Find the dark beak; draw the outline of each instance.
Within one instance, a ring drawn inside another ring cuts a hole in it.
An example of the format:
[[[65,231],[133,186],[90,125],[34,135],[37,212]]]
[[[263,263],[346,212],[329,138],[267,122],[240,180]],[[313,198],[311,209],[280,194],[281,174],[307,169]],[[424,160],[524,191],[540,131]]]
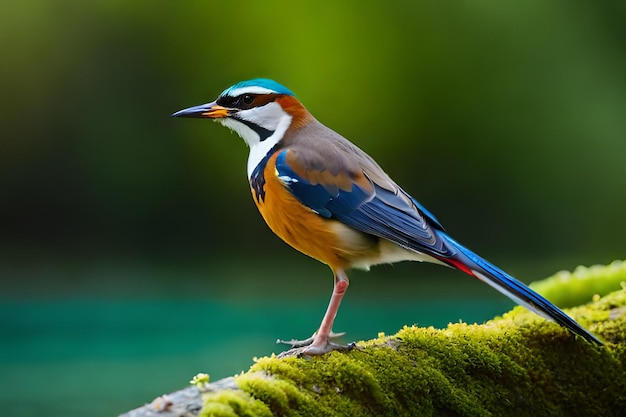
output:
[[[209,103],[188,108],[184,109],[172,114],[173,117],[204,118],[218,119],[220,118],[229,117],[230,109],[216,104],[215,100],[214,102]]]

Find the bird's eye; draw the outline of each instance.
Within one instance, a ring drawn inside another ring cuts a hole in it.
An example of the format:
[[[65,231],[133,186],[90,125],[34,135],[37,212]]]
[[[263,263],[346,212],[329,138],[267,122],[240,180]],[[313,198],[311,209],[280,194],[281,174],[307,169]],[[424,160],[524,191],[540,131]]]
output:
[[[255,97],[249,94],[246,94],[241,97],[241,101],[244,105],[249,106],[253,103]]]

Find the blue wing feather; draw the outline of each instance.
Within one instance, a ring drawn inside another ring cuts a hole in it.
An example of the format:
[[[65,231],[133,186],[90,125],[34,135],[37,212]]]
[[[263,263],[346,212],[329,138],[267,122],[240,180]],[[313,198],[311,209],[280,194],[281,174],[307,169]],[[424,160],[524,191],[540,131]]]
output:
[[[333,184],[312,184],[306,179],[299,176],[287,161],[287,149],[278,154],[276,161],[276,170],[285,183],[290,192],[301,202],[323,217],[332,218],[363,232],[387,239],[407,248],[426,253],[433,252],[442,256],[451,256],[449,250],[433,229],[433,227],[443,229],[438,221],[426,210],[413,199],[399,190],[397,194],[372,183],[372,191],[366,190],[353,181],[351,190],[345,191]]]
[[[343,191],[334,184],[312,184],[307,180],[299,176],[289,165],[286,160],[288,150],[284,150],[278,154],[276,161],[276,168],[278,175],[286,184],[288,189],[298,200],[321,216],[328,218],[347,215],[370,198],[365,191],[358,186],[354,186],[350,192]]]

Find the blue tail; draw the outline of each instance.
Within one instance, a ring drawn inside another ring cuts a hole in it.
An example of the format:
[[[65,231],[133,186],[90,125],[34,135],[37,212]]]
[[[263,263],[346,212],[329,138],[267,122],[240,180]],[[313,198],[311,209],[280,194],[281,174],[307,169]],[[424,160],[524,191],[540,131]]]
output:
[[[511,299],[543,317],[556,322],[570,331],[582,337],[588,341],[599,345],[603,344],[600,340],[590,333],[550,302],[519,281],[477,255],[454,240],[445,233],[440,231],[439,236],[446,241],[455,254],[449,258],[440,259],[456,268],[473,276],[491,286]]]

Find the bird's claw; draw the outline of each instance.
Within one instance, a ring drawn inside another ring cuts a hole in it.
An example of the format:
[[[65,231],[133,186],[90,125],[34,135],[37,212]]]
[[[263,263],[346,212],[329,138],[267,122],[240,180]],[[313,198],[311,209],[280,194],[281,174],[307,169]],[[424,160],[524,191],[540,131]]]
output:
[[[276,342],[278,344],[284,344],[291,345],[292,348],[300,348],[310,346],[314,341],[317,335],[317,332],[310,337],[306,339],[302,340],[295,340],[297,339],[287,340],[277,339]],[[337,333],[331,332],[328,337],[328,339],[335,339],[343,336],[347,333],[343,332]],[[333,343],[327,342],[331,345]]]
[[[277,357],[280,358],[285,358],[295,356],[295,357],[316,356],[322,355],[328,353],[332,351],[348,351],[356,348],[356,343],[352,342],[347,345],[343,345],[331,342],[327,342],[325,345],[321,346],[307,345],[309,346],[296,347],[280,353]]]
[[[278,339],[276,343],[291,345],[291,349],[283,352],[278,355],[279,358],[294,356],[300,357],[307,356],[315,356],[324,354],[335,350],[340,351],[350,350],[357,345],[353,343],[346,345],[331,342],[330,339],[335,339],[344,336],[346,332],[335,333],[331,331],[327,338],[323,338],[319,341],[317,332],[307,339],[301,340],[289,340],[287,341]]]

